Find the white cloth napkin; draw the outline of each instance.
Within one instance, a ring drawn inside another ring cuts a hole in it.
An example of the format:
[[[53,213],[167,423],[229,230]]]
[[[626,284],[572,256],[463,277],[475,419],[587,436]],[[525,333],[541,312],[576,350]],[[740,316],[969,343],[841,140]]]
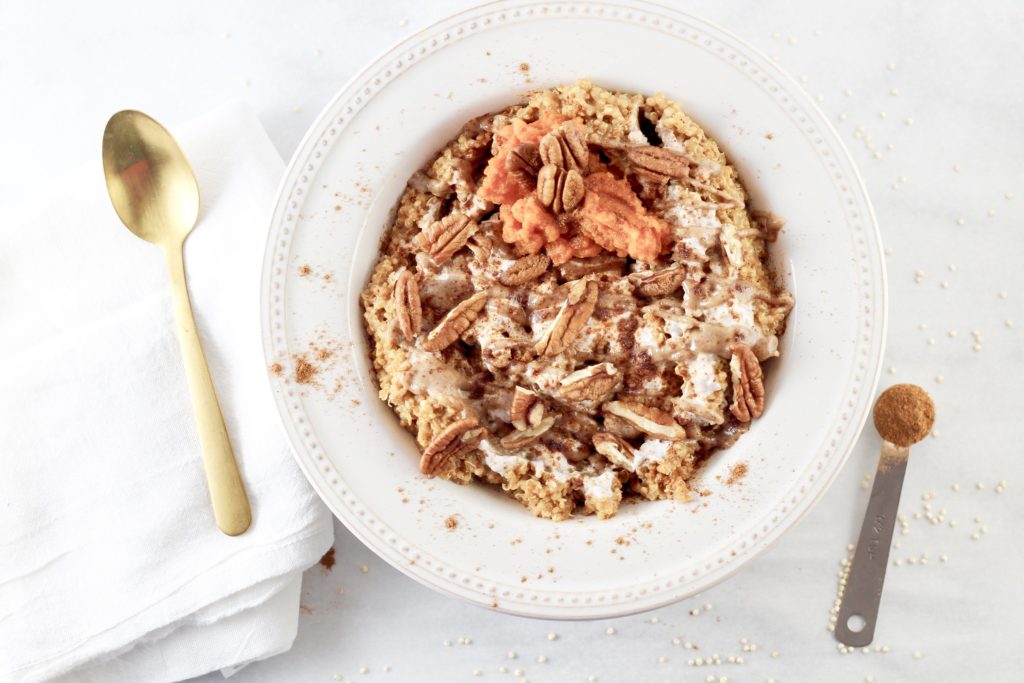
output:
[[[259,288],[266,223],[283,164],[256,118],[245,105],[229,105],[188,125],[171,128],[196,170],[202,198],[200,221],[187,242],[185,257],[196,320],[253,510],[253,526],[242,537],[230,538],[217,531],[208,500],[195,425],[174,329],[169,287],[161,250],[136,238],[120,224],[107,198],[98,152],[95,161],[65,180],[41,179],[42,194],[21,212],[0,222],[0,680],[169,681],[232,668],[288,649],[296,633],[301,570],[315,563],[333,542],[331,517],[294,464],[280,428],[266,380],[260,340]]]

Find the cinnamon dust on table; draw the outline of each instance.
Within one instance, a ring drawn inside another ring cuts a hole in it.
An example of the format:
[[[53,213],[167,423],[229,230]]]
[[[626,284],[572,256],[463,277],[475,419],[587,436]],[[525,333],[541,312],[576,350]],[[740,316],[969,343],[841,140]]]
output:
[[[335,548],[331,547],[319,561],[319,564],[329,571],[332,569],[336,562],[335,555]]]
[[[729,476],[726,482],[727,485],[731,486],[741,480],[748,472],[748,465],[741,462],[731,467],[729,471]]]

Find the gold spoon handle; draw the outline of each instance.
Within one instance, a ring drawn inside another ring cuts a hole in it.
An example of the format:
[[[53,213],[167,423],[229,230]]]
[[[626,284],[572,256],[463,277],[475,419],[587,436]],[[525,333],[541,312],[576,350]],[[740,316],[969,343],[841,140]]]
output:
[[[164,247],[170,279],[179,341],[201,445],[204,468],[216,523],[225,534],[235,536],[247,530],[251,522],[251,510],[223,418],[196,327],[186,284],[181,243]]]

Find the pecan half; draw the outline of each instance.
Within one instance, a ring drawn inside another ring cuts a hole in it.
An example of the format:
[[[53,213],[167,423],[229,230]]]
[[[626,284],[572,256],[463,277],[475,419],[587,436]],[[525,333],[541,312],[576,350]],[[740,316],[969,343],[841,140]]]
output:
[[[545,254],[539,253],[525,256],[516,260],[510,268],[499,275],[498,279],[501,284],[508,286],[519,286],[537,278],[547,270],[551,262],[550,258]]]
[[[509,172],[517,174],[525,178],[535,178],[543,164],[540,155],[537,145],[529,143],[523,143],[513,147],[505,158],[505,167]]]
[[[542,137],[538,145],[540,158],[544,165],[552,164],[565,170],[575,170],[584,174],[588,171],[589,159],[589,152],[584,131],[579,124],[572,121],[566,121],[553,130]]]
[[[781,217],[774,214],[769,211],[761,210],[753,210],[750,215],[756,227],[759,229],[760,236],[767,242],[775,242],[779,233],[785,224],[785,220]]]
[[[651,297],[657,297],[666,296],[678,290],[686,276],[686,269],[680,266],[660,270],[635,273],[628,277],[634,283],[641,294]]]
[[[537,196],[543,205],[552,209],[554,213],[559,213],[571,211],[577,207],[584,197],[585,191],[583,176],[576,170],[565,170],[553,164],[546,164],[540,171],[537,177]]]
[[[478,292],[460,303],[450,310],[427,336],[422,345],[424,350],[433,352],[442,350],[457,340],[472,324],[477,318],[487,302],[488,292]]]
[[[568,296],[561,306],[553,321],[535,346],[536,353],[549,356],[554,356],[561,352],[573,342],[595,309],[599,292],[598,283],[592,280],[578,280],[568,284]]]
[[[440,264],[447,260],[466,244],[468,240],[478,229],[478,225],[462,213],[453,213],[433,223],[414,238],[414,243],[419,249],[428,253],[436,264]]]
[[[422,311],[418,285],[414,276],[409,270],[403,269],[399,274],[394,287],[394,298],[397,320],[400,331],[406,339],[412,341],[419,332],[422,322]]]
[[[634,450],[630,444],[618,436],[605,432],[601,432],[594,435],[592,439],[595,450],[613,464],[629,472],[634,472]]]
[[[530,426],[536,426],[545,416],[545,406],[536,393],[517,385],[513,392],[509,411],[511,422],[516,429],[523,430]]]
[[[574,401],[590,400],[601,402],[606,400],[613,395],[620,379],[620,374],[616,367],[610,362],[605,362],[587,367],[572,373],[561,380],[558,392],[563,398]]]
[[[450,425],[437,433],[423,451],[420,462],[420,471],[428,477],[433,477],[447,464],[450,459],[466,454],[478,445],[483,436],[484,430],[478,426],[478,421],[474,418],[466,418]]]
[[[542,419],[534,425],[528,426],[524,429],[519,429],[507,435],[500,440],[500,444],[507,449],[519,449],[532,443],[549,430],[554,424],[556,420],[556,416],[550,416]]]
[[[742,422],[748,422],[763,415],[765,400],[762,369],[756,356],[749,346],[741,344],[732,344],[730,348],[732,355],[730,362],[730,367],[732,379],[733,399],[730,410],[737,419]]]
[[[633,171],[639,174],[651,175],[660,178],[689,178],[691,174],[691,169],[695,164],[689,157],[684,154],[661,147],[650,146],[626,147],[626,158]]]
[[[606,414],[613,415],[622,419],[637,429],[653,437],[670,441],[679,441],[687,439],[685,429],[674,420],[671,415],[659,409],[639,403],[630,401],[613,401],[604,405],[603,409]]]

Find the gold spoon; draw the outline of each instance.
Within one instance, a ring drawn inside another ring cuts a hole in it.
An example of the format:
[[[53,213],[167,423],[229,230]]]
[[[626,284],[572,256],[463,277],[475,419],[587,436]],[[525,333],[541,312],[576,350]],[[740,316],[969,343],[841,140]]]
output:
[[[124,225],[137,236],[162,248],[166,258],[174,302],[177,330],[202,449],[203,462],[216,523],[225,534],[236,536],[247,530],[251,522],[251,510],[229,439],[196,327],[187,290],[183,258],[184,241],[196,222],[199,210],[199,190],[191,166],[170,133],[152,118],[138,111],[126,110],[112,115],[104,131],[102,155],[106,184],[114,208]]]
[[[931,431],[935,417],[935,407],[929,395],[917,385],[897,384],[884,391],[876,402],[873,412],[874,424],[883,440],[878,467],[838,614],[835,635],[840,642],[850,647],[865,647],[873,641],[901,491],[911,446],[922,439]]]

